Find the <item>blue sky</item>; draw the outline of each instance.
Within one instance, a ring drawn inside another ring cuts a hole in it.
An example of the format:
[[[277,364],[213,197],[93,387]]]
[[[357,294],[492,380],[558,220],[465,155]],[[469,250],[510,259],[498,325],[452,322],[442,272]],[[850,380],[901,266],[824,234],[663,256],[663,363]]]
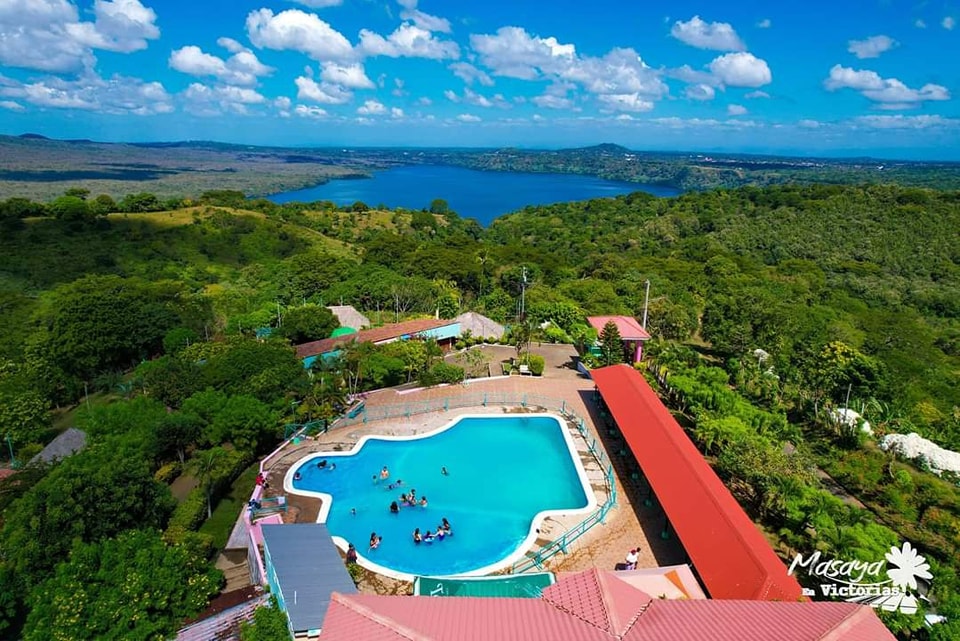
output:
[[[257,144],[559,147],[614,142],[636,149],[703,150],[960,159],[960,1],[839,0],[796,3],[485,0],[0,0],[0,133],[36,132],[53,137],[124,141],[202,139]]]

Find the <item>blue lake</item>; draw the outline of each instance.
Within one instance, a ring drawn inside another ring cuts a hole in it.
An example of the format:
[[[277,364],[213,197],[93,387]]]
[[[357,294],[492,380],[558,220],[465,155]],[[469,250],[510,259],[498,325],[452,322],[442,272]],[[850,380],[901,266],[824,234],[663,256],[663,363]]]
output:
[[[662,198],[680,194],[675,188],[608,180],[584,175],[482,171],[448,166],[414,165],[376,172],[371,179],[335,180],[316,187],[273,195],[268,198],[275,203],[329,201],[342,205],[348,205],[360,200],[370,206],[384,205],[391,208],[423,209],[433,200],[442,197],[461,217],[477,219],[484,227],[497,217],[528,206],[615,196],[642,190]]]

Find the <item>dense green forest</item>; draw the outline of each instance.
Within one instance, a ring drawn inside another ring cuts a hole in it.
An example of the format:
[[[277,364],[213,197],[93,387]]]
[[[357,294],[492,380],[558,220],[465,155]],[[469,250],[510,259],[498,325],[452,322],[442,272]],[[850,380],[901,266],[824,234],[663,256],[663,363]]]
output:
[[[419,211],[378,211],[359,203],[343,209],[327,203],[277,205],[224,190],[164,203],[151,194],[108,200],[76,189],[45,205],[14,198],[0,203],[0,428],[20,460],[27,460],[63,429],[74,424],[89,433],[89,449],[51,468],[29,465],[0,485],[0,635],[21,631],[26,639],[155,638],[200,609],[220,584],[208,561],[219,542],[216,506],[254,459],[282,438],[284,423],[335,417],[352,391],[417,380],[428,383],[460,377],[428,342],[348,348],[342,360],[306,375],[289,342],[325,337],[337,324],[320,306],[343,302],[364,311],[375,322],[474,309],[510,325],[514,341],[589,342],[586,314],[643,314],[645,282],[649,281],[650,366],[666,376],[665,395],[705,454],[784,556],[818,549],[841,558],[881,558],[890,545],[907,539],[920,548],[935,570],[926,605],[951,620],[927,630],[919,617],[884,615],[903,638],[956,639],[960,634],[960,493],[956,478],[940,477],[880,450],[873,439],[830,418],[845,405],[865,415],[878,434],[915,432],[956,451],[960,443],[960,193],[884,185],[838,186],[810,185],[718,190],[661,200],[642,193],[611,199],[533,207],[499,219],[486,230],[434,200]],[[829,474],[866,507],[853,507],[824,488],[819,470]],[[168,484],[185,471],[200,481],[187,497],[172,498]],[[515,319],[523,269],[527,272],[526,320]],[[252,340],[255,329],[280,324],[270,341]],[[145,593],[166,595],[160,605],[132,598]],[[95,575],[77,600],[79,580]]]

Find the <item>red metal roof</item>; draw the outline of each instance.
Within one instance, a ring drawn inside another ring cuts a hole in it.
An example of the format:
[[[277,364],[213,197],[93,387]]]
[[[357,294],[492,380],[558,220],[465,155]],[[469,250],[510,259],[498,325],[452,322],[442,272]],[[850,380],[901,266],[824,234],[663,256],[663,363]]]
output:
[[[542,591],[542,599],[561,610],[579,618],[612,635],[619,636],[625,633],[652,600],[651,596],[617,578],[613,573],[594,569],[567,576]]]
[[[623,641],[769,641],[896,641],[894,637],[870,608],[852,603],[832,602],[818,603],[696,600],[686,601],[654,600],[630,631],[623,637]]]
[[[361,595],[343,596],[335,593],[328,610],[320,638],[340,641],[448,640],[453,641],[536,641],[553,640],[610,641],[611,637],[599,629],[561,611],[542,600],[525,598],[449,597],[438,598]]]
[[[356,332],[358,333],[301,344],[296,346],[297,357],[301,359],[335,351],[338,347],[354,341],[379,343],[454,324],[457,321],[430,319],[417,319]]]
[[[623,340],[636,340],[645,341],[651,338],[649,334],[640,324],[635,318],[626,316],[590,316],[587,320],[598,332],[602,331],[605,325],[609,322],[614,322]]]
[[[625,364],[593,370],[592,377],[604,400],[711,597],[715,599],[790,600],[801,599],[801,587],[776,555],[768,542],[727,489],[640,373]]]
[[[615,572],[592,570],[560,578],[556,584],[545,589],[541,599],[513,598],[333,595],[320,638],[329,641],[546,641],[860,641],[896,641],[870,608],[852,603],[680,600],[655,599],[621,581]]]

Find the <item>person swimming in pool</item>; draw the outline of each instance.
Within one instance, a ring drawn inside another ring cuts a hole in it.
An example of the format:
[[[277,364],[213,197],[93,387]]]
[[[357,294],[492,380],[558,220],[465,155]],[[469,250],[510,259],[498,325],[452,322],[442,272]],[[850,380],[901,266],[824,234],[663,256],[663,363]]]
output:
[[[381,471],[380,474],[380,478],[381,480],[385,480],[389,478],[389,474],[388,467],[384,466]]]
[[[446,476],[450,475],[446,467],[444,465],[441,469],[441,475]]]
[[[373,550],[378,548],[382,540],[382,536],[378,536],[374,531],[371,534],[369,545],[370,549]]]
[[[398,514],[400,510],[400,508],[397,502],[393,501],[390,505],[389,508],[390,512],[394,514]]]
[[[450,524],[447,518],[443,516],[441,527],[447,535],[452,535],[452,529]]]
[[[423,538],[420,532],[420,528],[416,528],[413,533],[413,541],[415,544],[419,544],[422,542]]]
[[[294,481],[298,481],[301,480],[301,474],[299,471],[295,473],[294,477]]]
[[[428,505],[427,499],[425,496],[420,499],[419,505],[423,508],[426,508]]]
[[[443,529],[438,527],[436,534],[436,538],[441,542],[444,538],[446,534],[444,530]]]
[[[427,542],[432,542],[436,537],[429,529],[424,536],[423,540]]]
[[[328,460],[324,459],[318,462],[317,467],[322,469],[327,467],[327,461]]]

